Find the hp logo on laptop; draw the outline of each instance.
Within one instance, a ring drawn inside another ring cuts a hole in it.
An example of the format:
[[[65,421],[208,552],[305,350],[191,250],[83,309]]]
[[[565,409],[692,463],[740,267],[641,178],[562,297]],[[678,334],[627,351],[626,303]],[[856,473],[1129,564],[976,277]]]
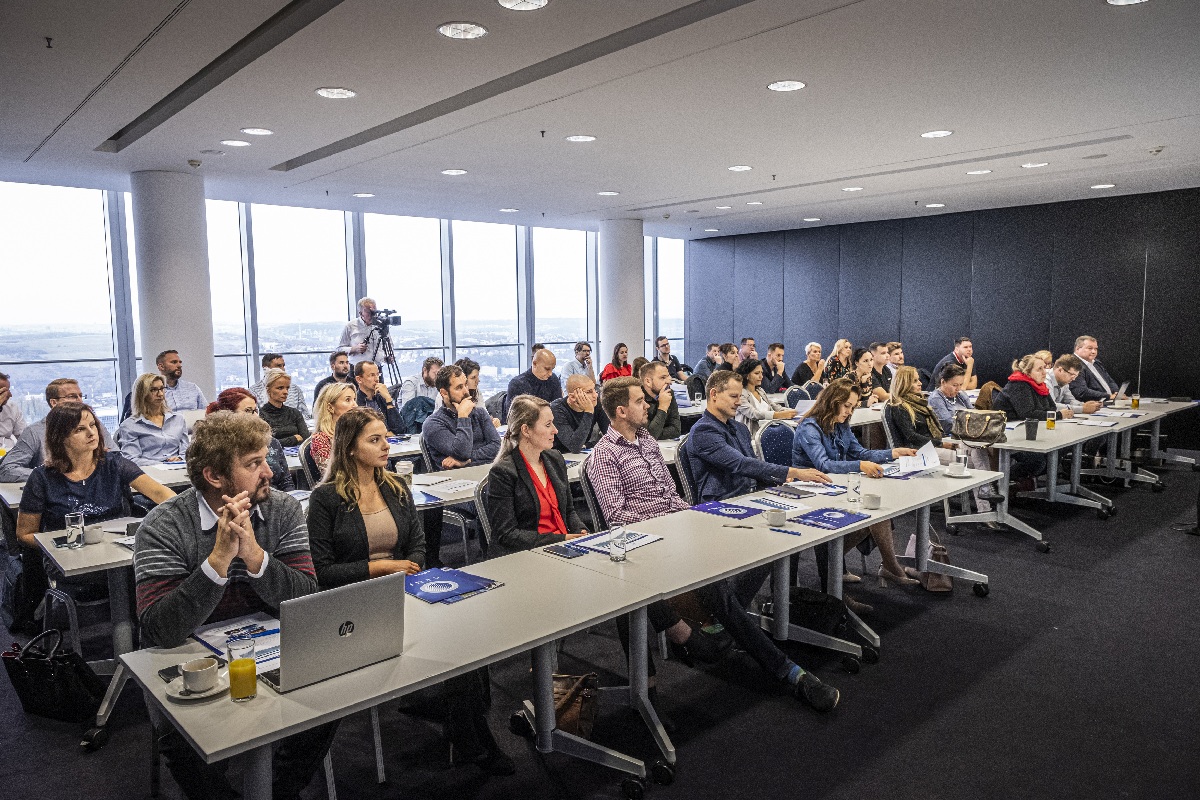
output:
[[[354,623],[351,621],[346,621],[339,626],[339,636],[346,637],[351,635],[354,630]]]

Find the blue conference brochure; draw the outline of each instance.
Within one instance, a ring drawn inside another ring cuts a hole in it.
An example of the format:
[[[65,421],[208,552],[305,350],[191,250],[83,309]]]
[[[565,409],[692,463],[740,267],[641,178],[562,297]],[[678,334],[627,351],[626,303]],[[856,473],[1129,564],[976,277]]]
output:
[[[434,568],[412,575],[406,576],[405,583],[406,593],[428,603],[453,603],[472,595],[495,588],[501,584],[495,581],[459,570]]]
[[[828,530],[837,530],[864,520],[870,519],[870,515],[841,509],[824,508],[811,511],[788,518],[788,521]]]
[[[730,519],[744,519],[762,513],[763,509],[754,509],[717,501],[711,501],[692,506],[692,509]]]

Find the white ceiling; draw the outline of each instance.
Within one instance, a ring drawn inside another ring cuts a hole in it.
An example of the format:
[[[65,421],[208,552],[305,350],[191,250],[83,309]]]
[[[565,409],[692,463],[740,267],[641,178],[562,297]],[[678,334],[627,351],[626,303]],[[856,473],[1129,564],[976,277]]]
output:
[[[0,179],[127,190],[129,173],[145,169],[191,170],[186,161],[198,158],[212,198],[590,229],[606,218],[641,217],[652,234],[690,237],[803,227],[802,217],[821,217],[820,225],[1200,186],[1200,4],[1194,0],[1153,0],[1137,6],[1112,7],[1103,0],[1016,0],[964,3],[959,0],[756,0],[295,169],[271,169],[327,145],[692,3],[688,0],[554,0],[540,12],[511,12],[491,0],[347,0],[117,154],[95,149],[281,8],[283,0],[193,0],[163,25],[180,0],[110,0],[101,4],[46,0],[7,6],[0,21]],[[448,41],[433,30],[443,21],[479,21],[491,32],[478,41]],[[359,97],[332,102],[313,93],[320,86],[350,86]],[[800,79],[808,88],[792,93],[769,92],[767,82]],[[274,137],[243,137],[239,127],[271,127]],[[253,146],[236,150],[217,144],[225,138],[248,138]],[[589,144],[569,144],[562,137],[579,132],[599,137]],[[951,137],[924,140],[921,131],[953,129]],[[470,171],[457,179],[439,174],[452,166]],[[88,99],[126,57],[129,63]],[[1024,170],[1019,164],[1041,160],[1050,166]],[[199,154],[210,147],[227,151],[221,158]],[[752,165],[750,172],[728,172],[733,164]],[[137,46],[159,25],[162,29],[130,57]]]

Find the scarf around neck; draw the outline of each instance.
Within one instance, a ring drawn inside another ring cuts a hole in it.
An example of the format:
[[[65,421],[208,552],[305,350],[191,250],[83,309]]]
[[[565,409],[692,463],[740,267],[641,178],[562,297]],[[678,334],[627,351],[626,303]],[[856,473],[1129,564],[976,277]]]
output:
[[[1045,384],[1037,382],[1031,377],[1020,371],[1014,371],[1008,378],[1009,382],[1018,381],[1026,383],[1033,387],[1034,391],[1041,396],[1049,396],[1049,389]]]

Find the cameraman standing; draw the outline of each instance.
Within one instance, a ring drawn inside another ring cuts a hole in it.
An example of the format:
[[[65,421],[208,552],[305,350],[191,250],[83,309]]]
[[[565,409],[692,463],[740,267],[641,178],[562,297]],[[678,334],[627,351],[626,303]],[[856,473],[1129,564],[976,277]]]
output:
[[[373,323],[378,304],[372,299],[365,297],[357,302],[358,317],[345,325],[337,350],[347,353],[351,366],[363,361],[377,361],[377,351],[380,346],[380,333]]]

